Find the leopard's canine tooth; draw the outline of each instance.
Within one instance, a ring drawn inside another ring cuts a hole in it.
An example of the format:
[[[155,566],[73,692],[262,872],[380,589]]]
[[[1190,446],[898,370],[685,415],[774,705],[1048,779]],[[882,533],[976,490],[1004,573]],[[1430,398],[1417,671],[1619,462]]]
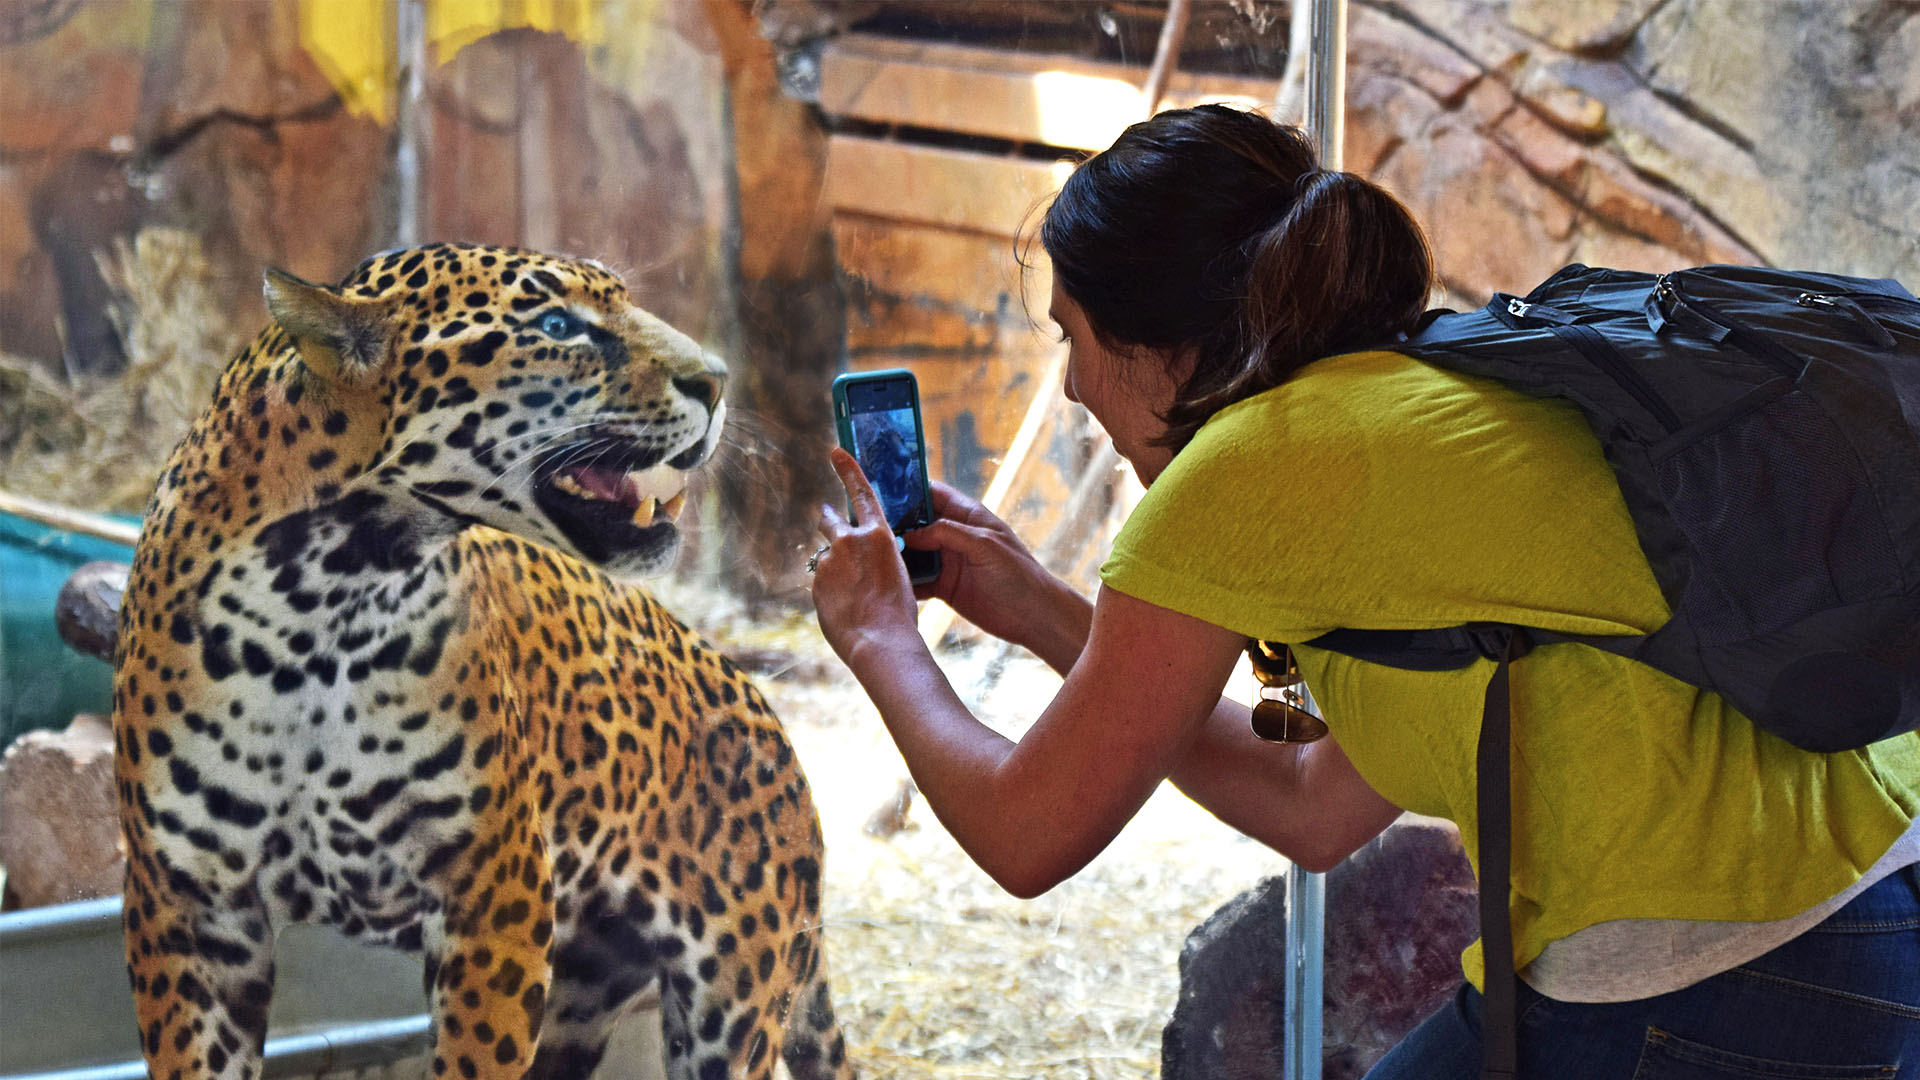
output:
[[[646,469],[628,473],[627,477],[632,483],[639,497],[652,499],[662,502],[669,500],[683,491],[686,484],[686,473],[663,463]]]

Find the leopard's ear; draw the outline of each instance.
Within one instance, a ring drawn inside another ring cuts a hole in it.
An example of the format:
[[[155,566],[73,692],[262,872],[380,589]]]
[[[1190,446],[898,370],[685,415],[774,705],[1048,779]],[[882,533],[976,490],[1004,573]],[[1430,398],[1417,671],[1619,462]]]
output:
[[[274,321],[293,339],[306,366],[326,381],[354,381],[380,364],[389,343],[387,312],[381,301],[349,297],[332,288],[311,283],[279,269],[270,268],[265,272],[263,289],[266,305]]]

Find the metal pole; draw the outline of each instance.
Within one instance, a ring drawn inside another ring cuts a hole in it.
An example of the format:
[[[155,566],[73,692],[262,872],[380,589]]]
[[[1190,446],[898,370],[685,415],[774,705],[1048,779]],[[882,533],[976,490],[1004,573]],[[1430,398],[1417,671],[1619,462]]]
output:
[[[1325,875],[1306,871],[1295,865],[1288,872],[1288,900],[1285,941],[1287,1018],[1284,1027],[1284,1076],[1291,1080],[1320,1080],[1323,1049],[1323,994]]]
[[[1287,1021],[1284,1030],[1285,1075],[1291,1080],[1320,1080],[1323,1049],[1323,980],[1325,908],[1325,876],[1293,867],[1289,871],[1285,952]],[[1305,89],[1305,120],[1323,168],[1339,171],[1343,166],[1346,34],[1347,16],[1345,0],[1313,0]]]
[[[1143,90],[1144,113],[1149,118],[1157,111],[1172,73],[1177,68],[1179,51],[1190,18],[1190,0],[1171,0]]]
[[[1312,22],[1311,11],[1316,0],[1290,0],[1289,33],[1287,57],[1275,103],[1275,117],[1279,122],[1305,126],[1306,120],[1303,109],[1307,63],[1311,47],[1310,33]]]
[[[414,247],[422,242],[425,217],[426,164],[431,116],[426,96],[426,85],[428,57],[425,0],[393,0],[395,19],[395,53],[401,77],[397,90],[395,170],[396,202],[395,239],[397,247]]]
[[[1345,83],[1347,24],[1346,0],[1314,0],[1306,83],[1306,115],[1307,127],[1316,144],[1322,167],[1337,170],[1343,167]]]

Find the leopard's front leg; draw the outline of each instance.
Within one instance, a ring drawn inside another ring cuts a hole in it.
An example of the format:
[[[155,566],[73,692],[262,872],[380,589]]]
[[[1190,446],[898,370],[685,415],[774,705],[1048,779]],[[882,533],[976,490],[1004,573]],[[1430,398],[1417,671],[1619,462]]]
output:
[[[474,824],[493,827],[474,836],[445,879],[438,932],[428,934],[428,950],[434,965],[430,988],[433,1013],[433,1076],[474,1080],[479,1076],[517,1078],[526,1073],[537,1052],[552,977],[553,889],[543,841],[530,806],[520,805],[514,813],[499,813]]]
[[[214,1076],[226,1080],[258,1080],[273,988],[273,936],[260,897],[250,885],[221,892],[217,883],[198,881],[179,868],[169,866],[163,853],[139,850],[130,859],[123,904],[126,955],[144,1054],[152,1080],[188,1080]]]

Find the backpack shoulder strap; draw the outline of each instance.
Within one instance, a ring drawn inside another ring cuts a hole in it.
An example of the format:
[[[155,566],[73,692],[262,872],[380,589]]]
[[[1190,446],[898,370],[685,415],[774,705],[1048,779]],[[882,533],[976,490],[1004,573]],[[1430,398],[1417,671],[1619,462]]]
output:
[[[1483,658],[1497,662],[1486,689],[1476,755],[1479,900],[1483,965],[1482,1080],[1515,1080],[1517,1073],[1517,982],[1510,911],[1511,835],[1511,664],[1540,641],[1588,641],[1501,624],[1469,624],[1447,628],[1405,631],[1338,629],[1304,643],[1368,661],[1411,670],[1456,670]]]
[[[1511,722],[1510,665],[1523,648],[1523,635],[1511,632],[1487,687],[1476,758],[1479,885],[1483,969],[1482,1080],[1514,1080],[1517,1074],[1517,987],[1510,910],[1511,831],[1510,750]]]

